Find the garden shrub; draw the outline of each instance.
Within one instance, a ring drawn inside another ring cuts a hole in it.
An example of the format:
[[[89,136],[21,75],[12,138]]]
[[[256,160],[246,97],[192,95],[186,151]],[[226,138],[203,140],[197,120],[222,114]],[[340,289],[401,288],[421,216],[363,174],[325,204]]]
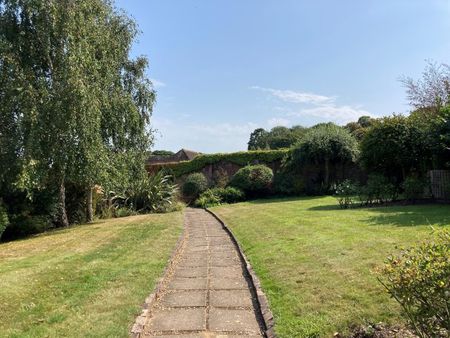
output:
[[[416,332],[421,337],[450,337],[450,313],[449,309],[450,289],[450,231],[442,231],[437,233],[436,238],[432,241],[404,250],[397,256],[390,256],[380,271],[381,273],[379,280],[393,298],[400,304]]]
[[[104,200],[103,207],[99,209],[101,215],[107,216],[112,214],[117,217],[121,217],[118,213],[120,209],[128,209],[137,213],[154,212],[166,212],[170,211],[175,200],[178,189],[176,185],[172,183],[172,178],[161,171],[156,174],[135,180],[131,185],[122,192],[110,192]],[[128,214],[125,210],[120,212],[124,215]]]
[[[120,207],[115,210],[115,217],[124,217],[137,215],[139,213],[134,210],[128,207]]]
[[[207,179],[204,174],[200,173],[193,173],[189,175],[188,175],[183,185],[182,190],[183,194],[187,197],[197,198],[195,197],[197,197],[208,188],[208,183]]]
[[[50,217],[46,215],[37,215],[21,214],[19,215],[10,215],[9,219],[10,222],[3,232],[2,239],[5,240],[11,240],[26,237],[30,235],[41,233],[48,230],[52,229],[54,226]]]
[[[359,195],[357,194],[359,193],[359,189],[358,185],[354,183],[350,180],[346,180],[337,185],[335,192],[335,197],[336,197],[341,208],[349,208],[353,203],[354,205],[355,197]]]
[[[376,203],[384,203],[396,200],[397,198],[397,189],[387,178],[382,175],[373,174],[368,176],[369,177],[365,186],[361,187],[360,189],[359,197],[363,205],[370,205]]]
[[[214,191],[210,189],[204,191],[194,203],[194,206],[201,208],[206,208],[214,206],[222,204],[221,203],[221,198],[217,195],[216,195]]]
[[[234,203],[245,200],[245,194],[240,190],[236,188],[232,187],[227,187],[225,188],[215,188],[209,189],[202,193],[199,197],[194,204],[197,207],[205,208],[209,207],[223,203]]]
[[[404,195],[406,199],[412,201],[416,201],[416,200],[424,197],[427,185],[426,181],[417,177],[413,176],[408,176],[402,184],[402,187],[404,191]]]
[[[231,180],[230,185],[234,187],[238,188],[242,190],[247,194],[253,195],[259,193],[264,193],[268,191],[270,187],[273,178],[273,174],[272,170],[268,167],[264,165],[248,165],[238,170]]]
[[[210,190],[214,193],[214,194],[220,198],[221,202],[228,203],[234,203],[242,201],[245,199],[245,195],[243,191],[237,188],[233,187],[229,186],[231,187],[221,188],[214,188]]]
[[[9,223],[9,221],[7,213],[5,209],[1,203],[0,204],[0,238],[1,238],[4,231]]]

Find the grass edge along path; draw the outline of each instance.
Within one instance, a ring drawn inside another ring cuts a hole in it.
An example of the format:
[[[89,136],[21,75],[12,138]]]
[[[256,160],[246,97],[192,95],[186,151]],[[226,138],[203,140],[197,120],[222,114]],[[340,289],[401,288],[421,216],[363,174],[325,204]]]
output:
[[[24,240],[0,244],[0,329],[0,337],[127,337],[132,324],[139,313],[144,299],[153,289],[157,280],[162,274],[172,251],[182,231],[183,218],[181,212],[165,214],[142,215],[101,221],[52,232]]]
[[[382,264],[387,255],[397,252],[401,246],[407,247],[427,238],[431,232],[431,227],[450,226],[450,205],[431,205],[401,206],[340,210],[335,199],[331,197],[310,197],[253,201],[211,208],[233,231],[260,280],[275,318],[275,330],[279,337],[330,337],[336,332],[346,333],[350,325],[382,321],[395,324],[404,323],[399,307],[386,293],[376,279],[375,269]]]

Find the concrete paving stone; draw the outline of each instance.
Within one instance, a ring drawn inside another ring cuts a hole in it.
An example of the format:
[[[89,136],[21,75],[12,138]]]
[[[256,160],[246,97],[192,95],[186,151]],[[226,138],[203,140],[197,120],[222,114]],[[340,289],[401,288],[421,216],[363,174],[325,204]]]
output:
[[[251,294],[250,294],[249,290],[211,290],[210,295],[210,305],[214,307],[251,307],[253,306]]]
[[[211,267],[210,269],[210,273],[213,278],[221,277],[226,278],[238,278],[243,277],[243,271],[241,267],[240,266],[238,267]]]
[[[208,260],[204,259],[199,259],[195,260],[181,260],[178,264],[177,266],[182,268],[197,267],[204,267],[208,266]]]
[[[186,268],[180,267],[176,267],[174,271],[174,276],[177,277],[185,277],[189,278],[196,277],[206,277],[207,275],[207,266],[205,265],[206,266],[194,267],[184,267]]]
[[[250,333],[259,333],[260,329],[254,313],[252,310],[234,309],[223,309],[211,308],[209,312],[209,326],[212,331],[238,331],[236,332],[244,331]]]
[[[243,277],[239,278],[222,278],[218,277],[220,278],[211,278],[210,283],[210,288],[213,289],[248,289],[248,284],[244,278]]]
[[[187,278],[179,277],[173,279],[169,282],[168,289],[171,290],[202,290],[207,288],[207,282],[206,278]]]
[[[167,293],[163,297],[161,301],[164,307],[206,307],[206,290],[204,291],[178,291]]]
[[[182,331],[205,330],[205,320],[206,312],[204,308],[186,309],[173,308],[169,309],[160,309],[154,313],[154,316],[150,320],[149,326],[147,332],[156,331]]]
[[[235,250],[235,249],[234,245],[230,244],[225,244],[221,245],[216,245],[210,246],[210,252],[213,253],[218,252],[222,252],[231,250]]]
[[[209,247],[205,245],[201,246],[190,247],[183,252],[186,254],[199,253],[204,255],[204,254],[208,253]]]
[[[219,245],[228,244],[232,243],[230,239],[229,238],[213,237],[208,237],[209,246],[210,245]]]
[[[219,258],[211,259],[210,262],[210,266],[213,267],[228,267],[232,266],[237,267],[241,266],[241,264],[239,260],[234,258],[230,258],[224,257],[226,258],[221,257],[223,258]]]
[[[196,252],[184,253],[181,258],[181,260],[208,260],[208,252],[206,251],[202,252]]]
[[[216,252],[211,252],[210,257],[210,258],[214,260],[214,259],[229,258],[239,260],[239,257],[235,251],[227,250],[228,251]]]

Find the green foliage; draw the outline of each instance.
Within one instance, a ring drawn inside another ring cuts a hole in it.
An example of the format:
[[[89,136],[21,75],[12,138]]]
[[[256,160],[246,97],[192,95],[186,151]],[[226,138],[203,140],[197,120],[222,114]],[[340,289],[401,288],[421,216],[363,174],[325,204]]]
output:
[[[268,149],[268,144],[267,139],[269,134],[265,129],[261,128],[257,128],[250,134],[250,138],[248,144],[248,150],[255,150]]]
[[[305,134],[307,129],[301,126],[296,126],[289,128],[282,126],[277,126],[268,131],[262,128],[255,129],[250,135],[250,139],[248,143],[248,150],[269,149],[281,149],[290,147],[301,139]]]
[[[141,213],[144,212],[164,212],[168,210],[174,201],[177,190],[177,186],[171,183],[171,176],[166,176],[161,172],[147,177],[141,180],[135,181],[133,183],[125,192],[124,205],[131,209]]]
[[[211,189],[212,192],[220,198],[221,202],[228,203],[234,203],[242,201],[245,199],[245,195],[242,190],[239,189],[234,187],[228,186],[230,187],[222,188],[215,188]]]
[[[197,207],[206,208],[210,207],[224,203],[234,203],[239,202],[245,200],[245,194],[240,190],[236,188],[232,187],[227,187],[225,188],[215,188],[209,189],[202,193],[199,197],[194,204]]]
[[[347,130],[332,123],[318,125],[309,129],[309,130],[303,138],[293,149],[290,164],[294,167],[300,167],[306,164],[319,166],[324,172],[324,181],[320,183],[327,189],[330,184],[330,165],[337,164],[342,164],[355,162],[359,153],[357,141]]]
[[[57,223],[64,226],[68,225],[68,220],[65,202],[65,184],[79,185],[84,192],[97,183],[109,188],[116,182],[121,182],[124,175],[114,176],[116,166],[121,159],[126,159],[119,166],[131,167],[127,174],[138,168],[143,173],[143,159],[151,141],[148,125],[155,94],[150,82],[146,77],[147,60],[143,58],[130,59],[129,52],[137,33],[134,22],[121,12],[116,11],[111,2],[102,0],[52,1],[40,0],[28,1],[0,0],[0,54],[2,58],[0,65],[0,145],[0,163],[9,168],[6,175],[0,175],[0,184],[25,190],[30,195],[36,191],[47,189],[59,192]]]
[[[415,330],[420,337],[450,337],[450,313],[449,309],[450,275],[450,231],[441,231],[436,236],[435,240],[418,245],[402,251],[399,256],[390,256],[381,270],[382,275],[379,280],[393,298],[400,304]]]
[[[6,227],[9,223],[8,215],[3,205],[0,202],[0,240]]]
[[[185,196],[188,197],[195,198],[197,197],[208,188],[208,183],[207,179],[204,174],[200,173],[193,173],[189,175],[188,175],[182,187],[182,191]]]
[[[416,200],[424,197],[427,186],[427,181],[416,176],[408,176],[402,184],[402,187],[404,191],[404,194],[405,198],[411,201],[415,201]]]
[[[336,197],[341,208],[345,209],[351,207],[351,205],[355,203],[355,199],[358,195],[359,191],[359,189],[358,185],[354,183],[350,180],[346,180],[337,185],[335,192],[335,197]]]
[[[44,232],[53,228],[54,227],[51,219],[47,216],[43,215],[38,215],[21,214],[17,215],[12,215],[9,217],[10,221],[3,234],[2,239],[5,240],[10,240],[17,239]]]
[[[371,174],[368,179],[366,185],[360,188],[360,200],[363,205],[370,205],[378,203],[384,203],[396,200],[398,192],[396,188],[385,176],[376,174]]]
[[[368,130],[373,124],[375,120],[375,119],[372,118],[368,116],[361,116],[358,120],[357,122],[352,122],[348,123],[345,127],[358,141],[361,141],[363,137],[364,137]]]
[[[369,172],[382,174],[399,182],[403,181],[410,172],[424,173],[431,165],[432,155],[434,146],[428,137],[430,134],[429,129],[422,120],[395,115],[376,120],[373,125],[366,134],[361,143],[361,163]]]
[[[177,163],[171,163],[165,164],[161,167],[171,169],[175,177],[180,177],[187,174],[198,171],[208,165],[223,162],[227,162],[236,164],[242,166],[255,163],[271,163],[282,160],[290,151],[286,149],[279,150],[265,150],[247,151],[231,153],[202,154],[189,161],[185,161]]]
[[[268,191],[272,182],[273,177],[273,173],[271,169],[264,165],[248,165],[238,170],[231,180],[230,185],[234,187],[239,188],[247,194],[251,195],[264,193]]]
[[[200,195],[196,200],[194,203],[195,206],[201,208],[207,208],[221,204],[221,198],[217,195],[215,191],[209,189],[200,194]]]

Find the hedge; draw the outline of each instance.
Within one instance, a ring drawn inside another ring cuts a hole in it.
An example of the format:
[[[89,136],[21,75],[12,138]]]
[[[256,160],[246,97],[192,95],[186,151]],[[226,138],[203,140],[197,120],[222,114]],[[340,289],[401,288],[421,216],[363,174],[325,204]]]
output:
[[[277,150],[264,150],[246,151],[231,153],[202,154],[189,161],[175,162],[160,164],[152,166],[152,171],[158,170],[161,168],[169,169],[176,178],[192,172],[196,172],[202,170],[205,166],[222,162],[227,162],[236,164],[242,166],[249,164],[260,163],[266,163],[266,164],[282,160],[288,153],[290,149],[281,149]]]

